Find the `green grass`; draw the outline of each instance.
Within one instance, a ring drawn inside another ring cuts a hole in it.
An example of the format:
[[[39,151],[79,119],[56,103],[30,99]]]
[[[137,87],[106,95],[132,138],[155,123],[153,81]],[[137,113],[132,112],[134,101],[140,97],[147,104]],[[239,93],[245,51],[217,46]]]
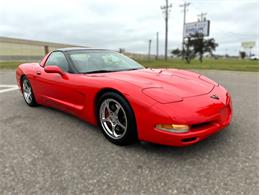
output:
[[[192,60],[191,64],[188,64],[184,61],[180,59],[169,59],[168,61],[160,60],[136,60],[140,63],[146,67],[159,68],[169,68],[190,69],[207,69],[224,70],[241,71],[245,71],[258,72],[259,65],[259,61],[255,61],[244,59],[246,60],[234,59],[204,59],[203,63],[201,63],[197,60]],[[0,62],[0,69],[14,69],[20,64],[24,62],[12,61],[10,62]]]
[[[18,61],[20,62],[17,61],[9,61],[3,62],[5,61],[1,62],[0,60],[0,69],[16,69],[18,65],[23,64],[21,63],[25,63],[23,62]]]
[[[246,59],[245,60],[235,59],[204,59],[202,64],[197,60],[192,60],[190,64],[188,64],[184,61],[180,59],[169,59],[168,61],[160,60],[149,60],[151,61],[145,60],[139,60],[137,61],[146,67],[159,68],[169,68],[190,69],[207,69],[224,70],[241,71],[245,71],[258,72],[259,65],[259,61],[255,61]]]

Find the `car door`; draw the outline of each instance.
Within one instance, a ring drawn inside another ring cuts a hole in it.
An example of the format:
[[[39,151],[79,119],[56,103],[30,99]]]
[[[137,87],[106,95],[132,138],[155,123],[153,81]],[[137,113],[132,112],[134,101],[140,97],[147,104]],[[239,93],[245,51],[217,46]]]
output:
[[[43,66],[38,70],[36,70],[36,80],[38,88],[38,93],[41,97],[43,101],[43,104],[57,108],[66,111],[73,113],[80,111],[84,107],[85,94],[81,92],[82,88],[81,89],[76,81],[76,75],[68,72],[70,72],[70,65],[63,52],[56,51],[51,53]],[[43,68],[47,66],[58,66],[64,71],[66,76],[63,76],[57,73],[46,73]]]

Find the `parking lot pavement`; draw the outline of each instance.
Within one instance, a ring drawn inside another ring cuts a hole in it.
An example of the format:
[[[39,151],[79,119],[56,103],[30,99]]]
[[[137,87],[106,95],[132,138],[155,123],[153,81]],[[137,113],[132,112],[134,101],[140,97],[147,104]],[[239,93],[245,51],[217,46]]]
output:
[[[48,193],[63,194],[142,194],[228,194],[258,194],[258,86],[258,73],[221,71],[204,71],[198,71],[223,84],[232,93],[234,112],[232,123],[229,127],[205,140],[190,147],[180,148],[163,146],[147,143],[139,143],[125,147],[116,146],[106,141],[99,129],[79,120],[72,116],[49,108],[41,107],[32,108],[27,106],[18,90],[14,90],[0,94],[0,194],[44,194]],[[1,71],[0,76],[0,84],[15,84],[15,73],[10,71]]]

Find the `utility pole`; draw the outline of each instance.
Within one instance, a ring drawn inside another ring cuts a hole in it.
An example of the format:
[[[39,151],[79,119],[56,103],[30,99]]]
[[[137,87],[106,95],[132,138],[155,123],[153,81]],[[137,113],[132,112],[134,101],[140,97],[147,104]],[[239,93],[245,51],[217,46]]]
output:
[[[206,17],[204,17],[208,14],[207,13],[203,13],[203,11],[201,14],[197,15],[198,17],[198,21],[205,21],[206,19]]]
[[[157,32],[156,35],[156,60],[158,60],[159,52],[159,32]]]
[[[161,10],[162,8],[164,15],[165,13],[165,60],[167,60],[168,56],[168,22],[169,10],[172,6],[172,4],[169,5],[168,2],[168,0],[165,0],[166,2],[165,6],[161,6]]]
[[[190,4],[190,2],[186,3],[188,2],[185,2],[179,6],[182,7],[183,7],[184,16],[183,21],[183,30],[182,45],[182,58],[184,58],[184,44],[185,40],[184,33],[185,35],[184,29],[185,31],[186,17],[187,8]]]
[[[151,44],[152,40],[150,39],[148,42],[148,60],[150,60],[151,52]]]

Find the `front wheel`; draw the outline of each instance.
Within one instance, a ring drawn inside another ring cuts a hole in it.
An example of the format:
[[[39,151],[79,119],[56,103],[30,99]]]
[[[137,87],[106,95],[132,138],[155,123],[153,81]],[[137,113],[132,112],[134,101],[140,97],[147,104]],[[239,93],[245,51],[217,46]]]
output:
[[[26,103],[30,106],[35,106],[37,105],[34,95],[33,90],[30,83],[28,79],[24,76],[22,79],[22,90],[24,99]]]
[[[108,92],[101,96],[98,102],[98,120],[103,132],[104,136],[111,142],[118,145],[127,145],[134,142],[137,139],[136,126],[134,114],[130,106],[126,100],[120,95],[116,93],[112,92]]]

